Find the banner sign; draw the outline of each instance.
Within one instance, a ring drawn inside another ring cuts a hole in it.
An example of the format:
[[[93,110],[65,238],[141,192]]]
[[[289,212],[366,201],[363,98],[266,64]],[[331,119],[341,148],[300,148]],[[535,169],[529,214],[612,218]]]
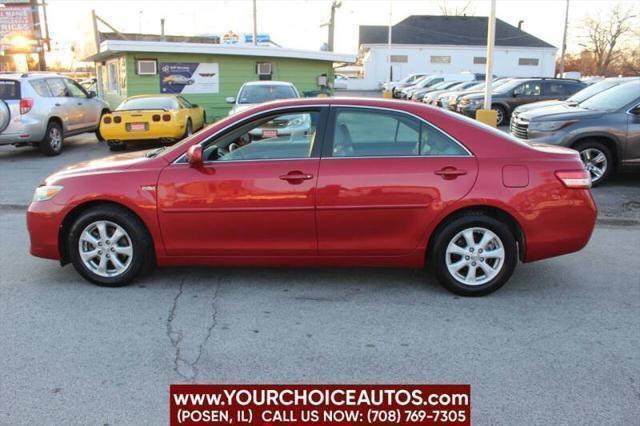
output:
[[[219,68],[218,63],[159,63],[160,93],[189,94],[212,94],[219,93]]]
[[[316,425],[400,424],[407,425],[471,425],[470,385],[194,385],[178,384],[170,386],[170,425],[236,424],[267,425],[303,424]]]
[[[4,37],[10,34],[18,34],[27,36],[31,36],[34,30],[33,19],[30,5],[8,5],[4,7],[0,7],[0,38]]]

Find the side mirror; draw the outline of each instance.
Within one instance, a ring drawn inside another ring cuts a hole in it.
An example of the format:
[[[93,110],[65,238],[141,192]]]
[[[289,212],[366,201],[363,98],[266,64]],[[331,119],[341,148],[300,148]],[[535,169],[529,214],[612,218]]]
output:
[[[511,96],[514,98],[518,96],[518,93],[514,92],[513,91]]]
[[[226,100],[227,103],[231,104],[235,103],[235,98],[233,97],[227,97]]]
[[[640,117],[640,105],[637,105],[629,111],[629,113],[638,117]]]
[[[186,158],[189,164],[193,166],[197,166],[202,165],[203,161],[203,153],[202,146],[197,144],[191,146],[188,150],[186,154]]]
[[[199,105],[197,104],[191,104],[192,107],[195,108],[199,107]]]
[[[97,92],[92,90],[88,92],[88,98],[93,98],[97,97]]]

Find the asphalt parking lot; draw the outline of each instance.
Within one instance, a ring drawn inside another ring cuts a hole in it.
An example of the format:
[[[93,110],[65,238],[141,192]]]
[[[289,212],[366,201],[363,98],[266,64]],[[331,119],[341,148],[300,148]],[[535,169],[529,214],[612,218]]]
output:
[[[640,229],[640,175],[621,176],[593,191],[601,213],[590,244],[580,253],[520,266],[508,284],[500,291],[482,299],[459,298],[442,289],[429,274],[421,271],[352,269],[174,268],[154,272],[132,286],[118,289],[98,288],[82,280],[71,267],[29,256],[24,213],[35,186],[50,173],[68,164],[109,154],[107,147],[88,134],[70,138],[61,157],[45,158],[37,150],[0,147],[0,367],[0,424],[156,424],[168,422],[168,384],[181,382],[238,383],[471,383],[473,421],[482,424],[535,424],[635,424],[640,416]]]

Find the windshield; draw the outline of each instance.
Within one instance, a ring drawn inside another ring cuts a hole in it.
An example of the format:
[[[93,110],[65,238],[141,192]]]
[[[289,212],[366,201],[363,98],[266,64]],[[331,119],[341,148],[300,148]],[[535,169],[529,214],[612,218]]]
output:
[[[119,111],[126,110],[172,110],[179,109],[178,103],[174,98],[166,97],[149,97],[145,98],[134,98],[126,100],[115,109]]]
[[[289,85],[276,85],[263,84],[259,85],[248,85],[244,86],[240,93],[238,101],[239,104],[254,104],[261,103],[278,99],[297,98],[299,97],[294,88]]]
[[[413,74],[415,75],[411,75],[407,76],[399,81],[399,83],[411,83],[417,81],[417,80],[422,78],[424,76],[417,74]]]
[[[612,80],[604,80],[583,89],[576,93],[572,96],[567,99],[568,102],[580,103],[595,95],[608,89],[621,83],[620,81]]]
[[[519,80],[509,80],[503,84],[497,83],[495,84],[498,85],[499,90],[496,90],[496,86],[494,84],[492,88],[494,93],[499,94],[503,94],[507,93],[511,91],[520,85],[526,82],[527,81]]]
[[[580,107],[587,109],[603,111],[613,111],[622,108],[631,103],[640,99],[640,81],[625,83],[599,93],[580,103]]]

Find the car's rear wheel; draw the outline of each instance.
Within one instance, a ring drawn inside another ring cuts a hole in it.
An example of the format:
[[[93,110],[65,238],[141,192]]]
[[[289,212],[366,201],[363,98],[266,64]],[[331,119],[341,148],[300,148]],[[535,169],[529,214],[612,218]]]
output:
[[[451,291],[464,296],[482,296],[497,290],[506,283],[514,271],[517,260],[517,246],[515,237],[508,226],[493,218],[480,213],[473,213],[458,217],[446,225],[436,236],[431,257],[431,263],[441,284]]]
[[[99,142],[103,142],[105,140],[104,139],[100,131],[100,126],[102,122],[104,115],[108,113],[110,111],[105,110],[101,113],[100,117],[97,128],[96,127],[95,133],[96,137]]]
[[[597,141],[583,141],[574,146],[574,147],[580,154],[581,159],[587,171],[590,173],[592,181],[592,186],[597,186],[604,182],[610,175],[613,169],[613,158],[611,153],[607,146]]]
[[[102,286],[116,287],[128,284],[138,276],[144,269],[152,264],[153,257],[151,240],[143,223],[134,214],[115,206],[103,206],[85,211],[77,218],[71,227],[67,243],[69,257],[76,270],[89,281]]]
[[[497,118],[496,121],[497,126],[501,126],[502,125],[506,122],[507,114],[506,109],[502,106],[498,105],[494,105],[493,104],[492,109],[496,111]]]
[[[45,135],[43,139],[39,145],[41,150],[44,155],[49,156],[54,156],[58,155],[62,152],[63,146],[63,133],[61,125],[58,122],[52,121],[48,123]]]
[[[188,119],[185,128],[185,132],[182,139],[186,138],[192,135],[193,133],[193,129],[191,119]]]

